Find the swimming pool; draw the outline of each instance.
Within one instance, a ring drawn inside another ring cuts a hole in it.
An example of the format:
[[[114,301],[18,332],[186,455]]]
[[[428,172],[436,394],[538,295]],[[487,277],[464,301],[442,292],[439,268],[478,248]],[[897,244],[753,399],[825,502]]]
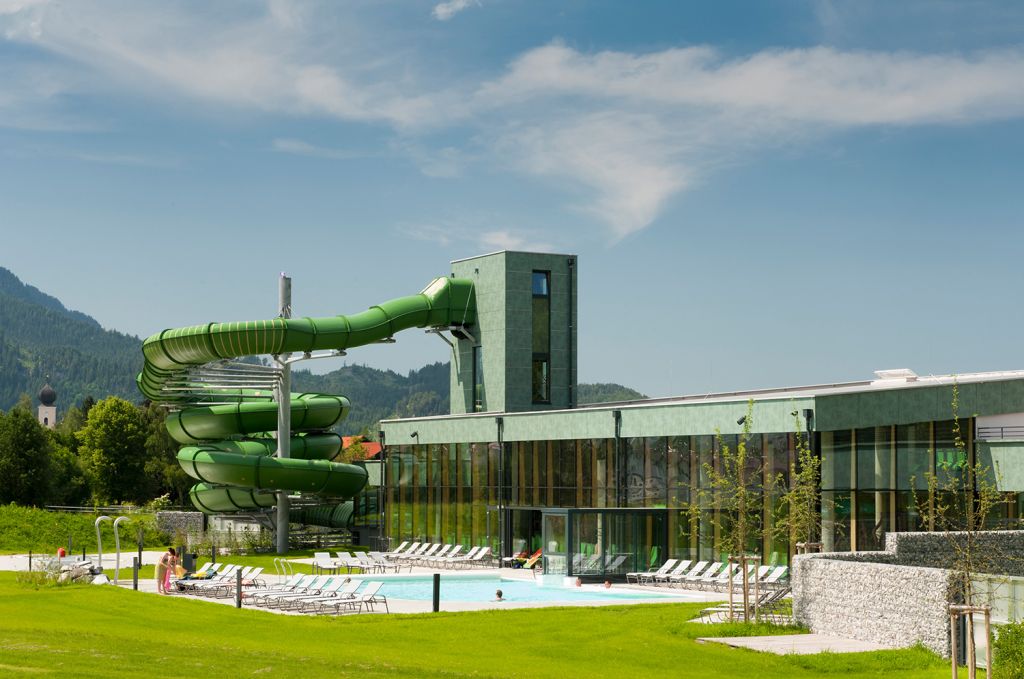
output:
[[[622,601],[649,599],[679,600],[679,597],[667,594],[639,592],[613,588],[607,590],[597,586],[586,586],[582,588],[540,587],[534,581],[517,579],[504,579],[492,576],[485,577],[441,576],[440,601],[481,602],[494,601],[496,589],[501,589],[505,600],[512,602],[537,602]],[[432,578],[428,577],[391,578],[384,582],[382,593],[389,598],[422,601],[432,601]]]

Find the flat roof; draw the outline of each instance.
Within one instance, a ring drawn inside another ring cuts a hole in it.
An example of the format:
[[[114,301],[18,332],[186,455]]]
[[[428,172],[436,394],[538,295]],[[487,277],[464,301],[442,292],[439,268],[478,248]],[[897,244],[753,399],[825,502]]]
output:
[[[702,404],[786,399],[923,388],[947,385],[1005,381],[1024,379],[1024,370],[997,371],[957,374],[920,376],[907,369],[876,371],[877,379],[869,380],[724,392],[720,392],[578,405],[576,408],[510,412],[506,413],[495,411],[428,416],[382,420],[381,424],[386,423],[483,417],[492,418],[498,414],[519,416],[540,415],[609,409],[628,409],[670,405],[691,405]]]
[[[458,263],[480,258],[487,257],[499,254],[516,254],[539,255],[559,257],[578,257],[574,254],[542,252],[538,252],[523,250],[500,250],[492,252],[453,260],[450,261],[450,264]]]

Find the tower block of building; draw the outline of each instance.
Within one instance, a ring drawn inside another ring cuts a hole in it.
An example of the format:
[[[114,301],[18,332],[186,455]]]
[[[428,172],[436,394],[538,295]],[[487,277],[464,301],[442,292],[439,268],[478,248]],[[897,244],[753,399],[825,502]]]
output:
[[[469,336],[457,338],[457,360],[452,362],[450,413],[455,414],[478,412],[516,412],[573,408],[576,404],[577,364],[577,290],[576,256],[503,251],[452,262],[452,276],[474,280],[478,319]]]

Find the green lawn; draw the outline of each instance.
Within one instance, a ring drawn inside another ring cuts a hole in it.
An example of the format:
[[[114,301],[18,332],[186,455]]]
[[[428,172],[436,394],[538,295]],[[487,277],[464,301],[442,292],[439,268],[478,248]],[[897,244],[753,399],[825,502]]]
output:
[[[357,676],[362,677],[706,677],[716,679],[747,676],[762,679],[773,677],[948,677],[949,667],[930,653],[919,649],[861,654],[781,657],[714,645],[698,645],[696,636],[737,634],[741,627],[686,623],[701,606],[686,604],[516,610],[410,615],[371,615],[324,618],[285,616],[177,597],[167,598],[110,587],[80,586],[34,589],[18,584],[13,573],[0,573],[0,675],[13,676],[133,677],[160,674],[231,677],[258,674],[279,677]]]

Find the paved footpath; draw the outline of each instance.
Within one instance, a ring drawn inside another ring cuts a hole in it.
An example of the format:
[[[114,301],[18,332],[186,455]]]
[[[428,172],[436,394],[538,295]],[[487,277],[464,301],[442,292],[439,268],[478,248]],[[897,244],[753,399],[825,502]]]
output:
[[[889,648],[870,642],[840,638],[819,634],[798,634],[792,635],[737,637],[708,637],[696,639],[700,643],[719,643],[738,648],[744,648],[781,655],[792,654],[815,654],[823,652],[844,653],[884,650]]]

